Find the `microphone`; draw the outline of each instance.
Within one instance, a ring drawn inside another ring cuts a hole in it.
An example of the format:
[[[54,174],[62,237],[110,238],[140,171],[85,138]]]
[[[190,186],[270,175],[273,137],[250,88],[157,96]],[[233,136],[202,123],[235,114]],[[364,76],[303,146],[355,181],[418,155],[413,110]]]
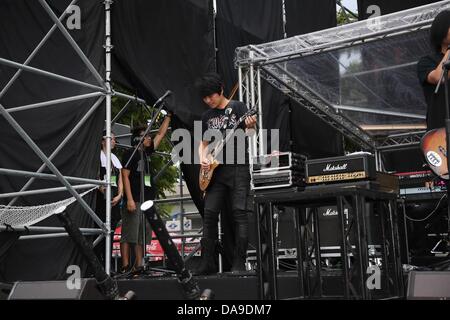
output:
[[[154,106],[155,104],[155,106],[159,104],[165,99],[173,93],[169,90],[167,90],[164,94],[164,95],[159,98],[155,103]]]

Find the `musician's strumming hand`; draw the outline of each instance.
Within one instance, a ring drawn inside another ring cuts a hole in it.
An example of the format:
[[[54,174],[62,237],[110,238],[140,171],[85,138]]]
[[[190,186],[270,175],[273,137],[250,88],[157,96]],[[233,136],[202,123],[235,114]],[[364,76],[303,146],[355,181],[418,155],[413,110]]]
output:
[[[201,162],[201,167],[202,169],[207,171],[210,170],[211,163],[207,158],[203,158]]]
[[[256,124],[257,121],[256,116],[257,115],[252,115],[254,116],[250,116],[245,119],[246,128],[254,128]]]

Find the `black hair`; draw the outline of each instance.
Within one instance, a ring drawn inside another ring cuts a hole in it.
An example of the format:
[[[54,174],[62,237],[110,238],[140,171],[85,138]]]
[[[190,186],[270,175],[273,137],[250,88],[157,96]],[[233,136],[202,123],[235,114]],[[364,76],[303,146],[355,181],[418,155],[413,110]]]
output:
[[[202,98],[211,95],[215,93],[221,94],[224,86],[223,81],[220,75],[216,73],[207,73],[200,78],[196,81],[195,86],[198,90]]]
[[[131,142],[132,146],[133,146],[137,145],[141,138],[141,133],[145,132],[147,128],[147,126],[143,125],[138,125],[131,130],[132,137]]]
[[[147,129],[147,126],[143,125],[139,125],[135,127],[131,130],[132,136],[133,137],[139,137],[141,133]]]
[[[432,46],[436,52],[441,52],[442,48],[442,44],[443,40],[447,37],[448,31],[450,27],[450,10],[444,10],[437,15],[434,20],[431,26],[430,33],[430,40]]]

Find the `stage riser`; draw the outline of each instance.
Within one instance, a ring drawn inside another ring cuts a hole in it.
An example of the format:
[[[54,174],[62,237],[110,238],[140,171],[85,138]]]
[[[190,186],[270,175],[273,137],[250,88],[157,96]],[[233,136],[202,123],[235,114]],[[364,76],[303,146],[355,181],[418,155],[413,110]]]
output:
[[[17,282],[9,298],[13,300],[20,299],[57,299],[80,300],[96,300],[104,298],[97,287],[94,279],[82,279],[80,289],[68,290],[65,281],[29,282]],[[198,282],[201,289],[211,289],[215,294],[215,299],[220,300],[254,300],[258,299],[257,285],[257,278],[255,275],[249,276],[213,276],[197,277]],[[176,278],[152,278],[148,279],[118,280],[120,293],[123,295],[130,290],[135,291],[137,300],[184,300],[183,291]],[[278,299],[294,299],[299,297],[299,284],[298,279],[295,273],[283,274],[278,276]],[[327,297],[331,297],[339,299],[343,298],[343,284],[342,277],[338,275],[323,276],[322,295]],[[387,298],[382,291],[374,290],[372,298],[375,299]]]
[[[94,279],[82,279],[80,289],[68,290],[65,281],[17,282],[12,292],[9,297],[10,300],[31,299],[56,299],[79,300],[96,300],[104,298],[97,288]],[[242,277],[238,276],[222,277],[209,276],[197,278],[201,290],[208,289],[214,290],[216,300],[253,300],[258,298],[257,287],[257,280],[256,276]],[[130,290],[135,292],[138,300],[184,300],[183,292],[181,287],[176,278],[153,278],[148,279],[118,280],[120,294],[124,294]],[[288,298],[298,296],[297,276],[279,276],[280,298]]]

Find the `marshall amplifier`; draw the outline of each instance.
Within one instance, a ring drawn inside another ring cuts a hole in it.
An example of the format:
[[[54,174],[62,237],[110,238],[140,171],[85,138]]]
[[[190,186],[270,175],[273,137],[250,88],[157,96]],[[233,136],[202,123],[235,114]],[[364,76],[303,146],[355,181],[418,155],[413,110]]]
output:
[[[365,153],[359,153],[350,155],[337,157],[311,160],[306,160],[306,183],[310,184],[325,183],[330,183],[353,180],[367,180],[376,179],[375,157],[371,154]]]

